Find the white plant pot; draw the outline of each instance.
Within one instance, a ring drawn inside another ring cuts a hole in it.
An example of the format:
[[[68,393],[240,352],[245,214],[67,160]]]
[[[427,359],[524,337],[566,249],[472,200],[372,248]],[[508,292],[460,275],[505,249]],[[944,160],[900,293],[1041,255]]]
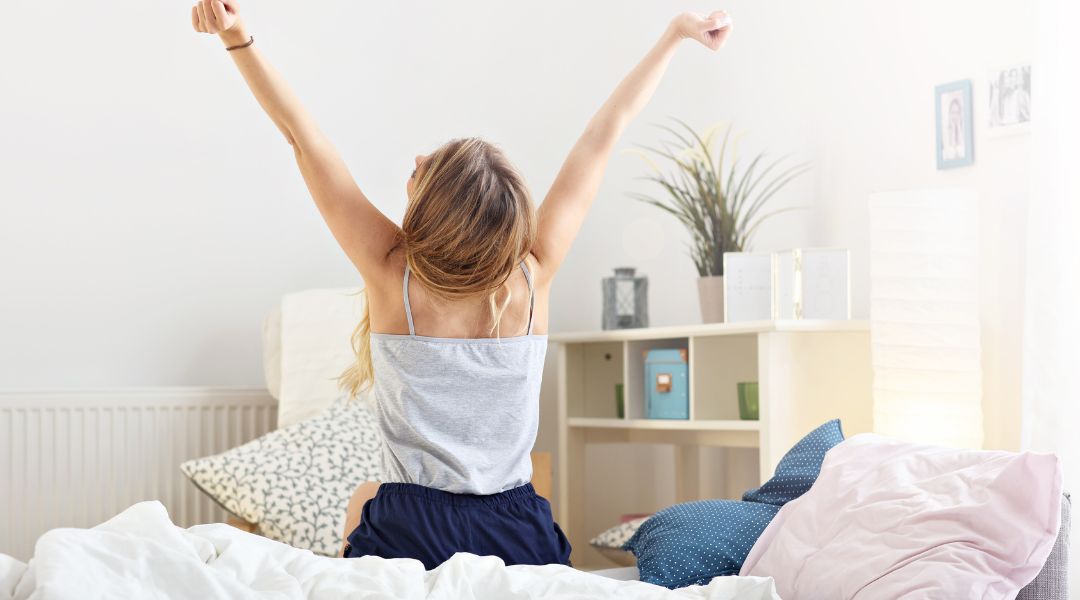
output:
[[[698,287],[701,315],[703,323],[724,323],[724,276],[708,276],[698,278]]]

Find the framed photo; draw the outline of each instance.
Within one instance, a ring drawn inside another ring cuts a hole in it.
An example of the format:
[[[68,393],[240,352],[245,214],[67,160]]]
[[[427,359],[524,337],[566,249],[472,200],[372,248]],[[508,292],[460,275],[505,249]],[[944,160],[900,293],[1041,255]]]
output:
[[[1025,65],[1016,65],[995,70],[988,75],[987,118],[988,133],[994,137],[1030,132],[1031,108],[1031,65]]]
[[[948,169],[973,164],[974,158],[973,127],[972,85],[970,80],[963,80],[937,86],[935,90],[937,162],[937,169]]]

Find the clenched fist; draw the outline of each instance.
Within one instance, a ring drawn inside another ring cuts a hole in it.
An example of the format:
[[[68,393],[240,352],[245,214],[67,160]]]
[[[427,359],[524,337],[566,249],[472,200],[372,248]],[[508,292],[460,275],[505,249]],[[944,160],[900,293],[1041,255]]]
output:
[[[677,33],[683,38],[688,38],[696,40],[712,50],[718,50],[725,42],[733,27],[731,18],[723,11],[716,11],[706,16],[694,13],[683,13],[673,19],[672,26]]]
[[[192,8],[191,18],[193,27],[196,31],[213,34],[221,34],[239,29],[241,24],[238,12],[238,6],[235,0],[199,0]]]

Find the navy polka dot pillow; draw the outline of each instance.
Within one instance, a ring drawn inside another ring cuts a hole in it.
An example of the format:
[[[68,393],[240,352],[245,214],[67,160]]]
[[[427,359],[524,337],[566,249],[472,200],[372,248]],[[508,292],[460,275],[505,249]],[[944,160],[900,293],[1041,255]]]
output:
[[[679,504],[660,511],[643,523],[636,533],[622,548],[635,554],[641,580],[673,589],[690,585],[704,585],[717,576],[737,575],[750,550],[772,519],[784,504],[797,498],[810,489],[817,477],[826,452],[844,440],[839,420],[832,420],[811,432],[788,451],[778,464],[774,477],[760,487],[745,493],[742,501],[724,500],[708,500]]]
[[[746,492],[741,499],[745,501],[770,504],[781,506],[799,497],[809,490],[818,477],[826,452],[844,440],[840,422],[837,418],[822,425],[807,435],[788,451],[778,464],[773,477],[760,487]]]
[[[775,505],[731,500],[704,500],[676,505],[660,511],[643,523],[636,533],[622,548],[635,554],[641,581],[674,589],[690,585],[706,585],[714,576],[737,575],[752,546],[781,507]]]

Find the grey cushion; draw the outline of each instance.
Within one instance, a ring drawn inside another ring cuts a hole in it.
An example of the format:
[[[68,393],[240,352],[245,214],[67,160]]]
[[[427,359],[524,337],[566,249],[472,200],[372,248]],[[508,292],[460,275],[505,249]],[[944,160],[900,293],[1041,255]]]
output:
[[[1051,553],[1039,574],[1032,582],[1021,590],[1017,596],[1017,600],[1068,600],[1068,570],[1071,515],[1071,497],[1066,493],[1062,499],[1062,518],[1058,536]]]

